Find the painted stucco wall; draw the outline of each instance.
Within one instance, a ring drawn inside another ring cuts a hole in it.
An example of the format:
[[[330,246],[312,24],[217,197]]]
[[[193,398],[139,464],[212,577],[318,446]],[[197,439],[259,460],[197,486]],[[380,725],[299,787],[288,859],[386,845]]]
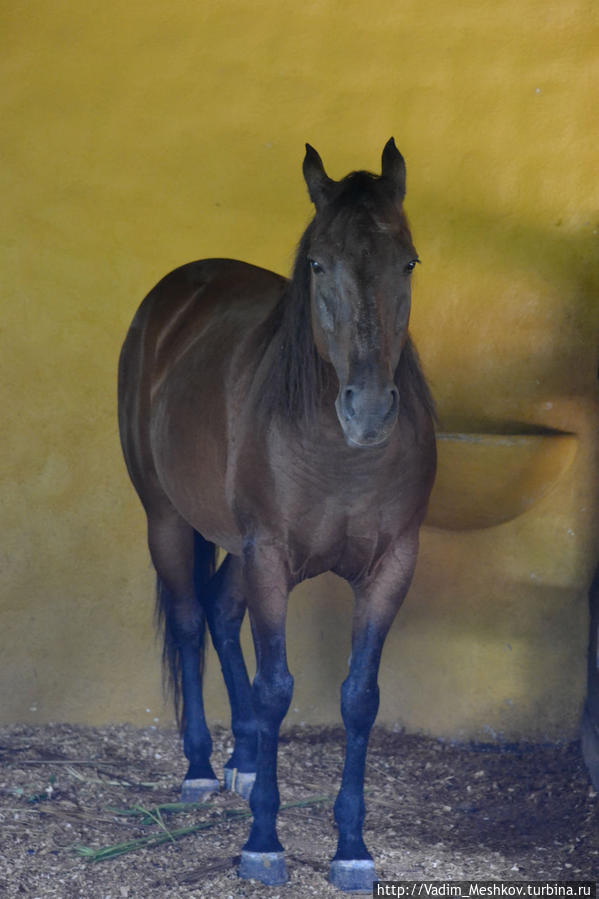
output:
[[[597,365],[599,354],[599,196],[597,136],[599,15],[595,3],[581,0],[488,0],[450,4],[437,0],[216,2],[44,3],[34,0],[2,10],[1,320],[2,467],[0,602],[0,721],[167,721],[171,713],[162,705],[158,649],[152,634],[153,577],[146,552],[144,519],[120,458],[115,417],[116,360],[126,328],[143,294],[170,268],[202,256],[233,256],[286,273],[310,210],[300,170],[305,140],[318,147],[333,178],[355,168],[378,169],[381,147],[393,133],[409,165],[407,207],[423,265],[416,274],[413,331],[440,408],[440,474],[413,588],[388,642],[383,659],[381,721],[451,737],[572,737],[583,700],[588,621],[586,592],[597,557]],[[351,596],[343,583],[327,576],[301,586],[292,597],[289,616],[290,664],[297,680],[291,722],[338,720],[338,688],[347,664]],[[207,704],[212,720],[228,720],[216,658],[208,661]]]

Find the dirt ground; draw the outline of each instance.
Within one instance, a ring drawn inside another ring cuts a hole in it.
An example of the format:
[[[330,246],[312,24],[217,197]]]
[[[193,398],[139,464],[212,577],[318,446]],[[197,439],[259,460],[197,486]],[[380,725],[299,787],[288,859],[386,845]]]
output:
[[[247,805],[237,796],[221,792],[206,807],[164,807],[176,802],[185,764],[175,732],[118,725],[100,728],[52,725],[43,727],[11,726],[0,728],[0,896],[75,899],[158,899],[193,897],[324,897],[341,895],[327,883],[328,862],[336,850],[332,805],[340,777],[343,741],[342,730],[308,727],[284,732],[280,750],[280,785],[282,804],[279,832],[286,849],[290,883],[282,888],[238,880],[235,867],[248,830]],[[373,732],[367,771],[367,817],[365,835],[381,879],[599,880],[599,802],[587,776],[578,744],[547,747],[525,745],[506,748],[447,745],[431,739],[378,730]],[[230,747],[227,731],[215,731],[215,762],[221,769]],[[124,854],[112,855],[111,848],[134,842]],[[109,857],[94,861],[99,849]]]

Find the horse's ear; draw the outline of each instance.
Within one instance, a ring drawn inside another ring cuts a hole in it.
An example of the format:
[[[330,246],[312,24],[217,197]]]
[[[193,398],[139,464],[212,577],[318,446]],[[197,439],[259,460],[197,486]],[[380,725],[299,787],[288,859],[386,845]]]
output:
[[[303,174],[307,185],[310,198],[319,211],[326,203],[330,196],[331,188],[335,182],[327,176],[321,158],[315,149],[306,143],[306,153],[303,164]]]
[[[402,155],[397,149],[393,137],[391,137],[384,147],[382,154],[382,163],[381,176],[390,183],[393,187],[396,198],[399,202],[403,201],[406,190],[406,171],[405,162]]]

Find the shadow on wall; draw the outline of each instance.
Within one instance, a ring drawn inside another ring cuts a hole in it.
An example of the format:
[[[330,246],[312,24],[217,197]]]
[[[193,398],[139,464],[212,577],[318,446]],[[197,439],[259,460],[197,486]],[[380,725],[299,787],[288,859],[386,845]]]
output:
[[[595,396],[599,348],[599,220],[584,222],[574,230],[558,220],[541,227],[536,223],[525,223],[507,213],[494,215],[462,206],[457,210],[443,205],[438,198],[422,197],[418,201],[426,216],[415,232],[425,263],[416,290],[414,333],[438,404],[441,430],[492,433],[529,433],[535,424],[570,431],[570,425],[530,406],[565,396]],[[427,287],[426,274],[429,261],[439,288]]]
[[[520,658],[513,652],[496,671],[471,670],[487,684],[492,678],[519,686],[520,698],[528,701],[531,721],[545,721],[539,733],[559,737],[568,706],[579,708],[584,697],[584,648],[588,638],[588,618],[585,598],[599,555],[598,497],[599,409],[596,378],[599,355],[599,222],[586,222],[575,232],[566,230],[559,220],[544,229],[502,216],[493,219],[481,212],[460,209],[448,241],[438,253],[458,262],[459,273],[473,269],[473,284],[450,280],[448,304],[440,296],[426,296],[417,338],[440,410],[439,473],[427,523],[447,532],[447,546],[441,537],[435,564],[444,565],[444,551],[450,552],[451,533],[464,531],[465,553],[480,594],[462,599],[469,580],[465,572],[445,586],[445,601],[452,604],[459,620],[460,608],[484,606],[498,597],[497,579],[502,580],[506,594],[518,598],[518,607],[506,602],[507,629],[513,628],[514,645],[524,640]],[[476,640],[484,612],[474,612],[471,639]],[[494,273],[487,292],[485,282],[485,268]],[[497,691],[495,703],[512,701]]]

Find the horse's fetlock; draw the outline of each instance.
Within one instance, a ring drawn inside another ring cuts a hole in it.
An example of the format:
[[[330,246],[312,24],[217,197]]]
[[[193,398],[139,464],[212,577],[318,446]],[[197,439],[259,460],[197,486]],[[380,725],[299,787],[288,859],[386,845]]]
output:
[[[267,789],[261,784],[255,785],[250,796],[249,804],[255,823],[261,822],[263,826],[274,825],[278,811],[280,807],[280,795],[277,787]]]
[[[212,740],[209,732],[207,728],[201,728],[199,733],[190,734],[188,730],[184,735],[183,742],[183,748],[185,756],[190,763],[197,763],[209,760],[212,752]]]

